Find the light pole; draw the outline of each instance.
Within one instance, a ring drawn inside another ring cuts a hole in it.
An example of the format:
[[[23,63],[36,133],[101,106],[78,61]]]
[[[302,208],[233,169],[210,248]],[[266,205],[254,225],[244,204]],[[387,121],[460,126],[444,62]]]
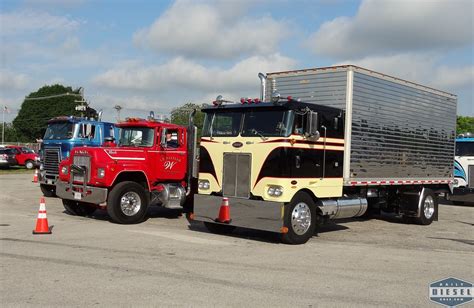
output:
[[[117,112],[117,122],[120,122],[120,110],[123,108],[119,105],[115,105],[114,108]]]

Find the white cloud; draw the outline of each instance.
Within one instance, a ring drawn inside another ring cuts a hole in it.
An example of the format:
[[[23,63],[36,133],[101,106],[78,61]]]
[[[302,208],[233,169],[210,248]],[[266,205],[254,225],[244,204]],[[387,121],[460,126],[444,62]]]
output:
[[[64,33],[75,30],[80,26],[81,21],[73,19],[68,16],[60,16],[52,15],[46,12],[36,11],[17,11],[0,14],[1,34],[3,36],[9,36],[26,34],[37,33]]]
[[[0,89],[11,90],[20,90],[26,88],[27,84],[28,84],[29,80],[28,76],[24,74],[14,72],[7,70],[0,70]]]
[[[239,57],[243,55],[251,55],[271,53],[275,52],[278,43],[288,32],[287,22],[277,21],[269,16],[256,17],[242,16],[249,1],[242,3],[238,1],[209,3],[209,2],[177,1],[150,26],[135,33],[134,40],[137,45],[150,48],[158,52],[192,57],[213,58],[221,58],[225,59]]]
[[[308,39],[307,44],[315,53],[336,58],[353,58],[368,55],[377,55],[420,50],[445,49],[456,47],[465,46],[473,42],[474,38],[473,15],[474,4],[471,0],[439,1],[387,0],[382,1],[372,0],[364,0],[355,17],[339,17],[325,23]]]
[[[342,61],[334,65],[352,64],[398,77],[410,81],[422,84],[446,91],[454,92],[466,89],[472,89],[474,86],[474,66],[470,65],[461,67],[453,66],[439,65],[441,57],[435,53],[405,53],[401,54],[386,56],[371,56],[360,59]]]
[[[76,52],[79,50],[80,46],[80,42],[78,38],[76,37],[68,37],[62,44],[60,48],[62,52],[67,53]]]
[[[294,68],[296,62],[289,58],[276,54],[266,56],[255,56],[245,59],[226,69],[217,67],[207,67],[181,57],[175,58],[162,65],[150,66],[139,65],[136,63],[130,63],[128,67],[121,65],[118,68],[109,70],[97,76],[93,80],[94,84],[111,88],[121,89],[125,88],[139,90],[146,90],[160,92],[187,91],[192,90],[200,92],[222,92],[227,91],[232,92],[245,91],[258,85],[257,72],[263,72],[284,70]]]

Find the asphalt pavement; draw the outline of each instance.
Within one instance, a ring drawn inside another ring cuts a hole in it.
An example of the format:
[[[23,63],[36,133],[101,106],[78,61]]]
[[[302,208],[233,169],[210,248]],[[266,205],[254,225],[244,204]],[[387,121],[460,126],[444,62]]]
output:
[[[186,219],[176,212],[158,208],[152,208],[146,221],[137,225],[120,225],[109,222],[107,214],[99,210],[90,217],[71,216],[65,213],[60,198],[46,198],[47,217],[52,230],[52,235],[31,235],[36,222],[41,194],[39,185],[31,182],[32,174],[0,175],[0,301],[3,307],[18,306],[186,306],[207,307],[211,306],[344,307],[397,307],[401,306],[424,307],[438,307],[428,299],[429,283],[448,277],[454,277],[474,283],[474,206],[440,205],[439,221],[427,226],[405,224],[395,217],[384,216],[369,220],[350,219],[324,226],[306,245],[292,246],[280,244],[275,234],[239,228],[232,236],[212,235],[200,224],[189,225]]]

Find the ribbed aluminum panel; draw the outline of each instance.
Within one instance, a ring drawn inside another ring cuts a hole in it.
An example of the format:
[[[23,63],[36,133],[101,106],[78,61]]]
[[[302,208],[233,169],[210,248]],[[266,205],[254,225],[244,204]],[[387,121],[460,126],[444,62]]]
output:
[[[345,140],[344,177],[345,183],[361,181],[394,180],[437,180],[450,178],[453,164],[456,115],[456,97],[448,93],[354,66],[342,66],[325,68],[273,73],[267,74],[266,100],[270,100],[272,91],[278,91],[282,97],[292,96],[306,102],[340,108],[346,110]]]
[[[250,154],[224,153],[223,187],[223,195],[229,197],[237,197],[248,198],[250,194],[251,162]]]
[[[87,173],[87,178],[89,179],[91,178],[90,158],[89,156],[76,155],[73,157],[73,161],[74,165],[86,167]],[[83,176],[79,176],[81,175],[74,174],[74,181],[79,182],[83,182],[84,180]]]
[[[58,171],[60,160],[60,148],[46,148],[44,151],[44,157],[43,166],[45,171],[47,175],[59,175],[59,169]]]
[[[387,179],[433,179],[448,178],[452,172],[453,164],[456,114],[456,99],[399,83],[355,71],[353,81],[351,150],[350,181],[357,181]]]
[[[266,96],[265,100],[269,101],[273,92],[278,91],[282,97],[286,97],[290,96],[300,99],[305,102],[334,107],[339,108],[345,108],[346,104],[346,94],[347,74],[346,70],[338,70],[336,71],[326,71],[316,72],[312,71],[287,75],[283,74],[269,75],[267,79]]]

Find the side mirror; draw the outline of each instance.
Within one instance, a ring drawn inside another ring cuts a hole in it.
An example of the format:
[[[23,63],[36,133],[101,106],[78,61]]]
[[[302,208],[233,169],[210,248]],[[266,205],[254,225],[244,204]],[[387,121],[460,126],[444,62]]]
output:
[[[166,131],[164,128],[161,132],[160,143],[161,147],[164,147],[162,148],[166,147]]]
[[[314,138],[319,139],[320,135],[319,131],[318,130],[319,123],[318,122],[318,113],[313,111],[309,111],[306,115],[306,126],[305,136],[309,138]]]
[[[114,142],[115,140],[115,138],[111,136],[107,136],[109,137],[105,137],[104,140],[106,142]]]

